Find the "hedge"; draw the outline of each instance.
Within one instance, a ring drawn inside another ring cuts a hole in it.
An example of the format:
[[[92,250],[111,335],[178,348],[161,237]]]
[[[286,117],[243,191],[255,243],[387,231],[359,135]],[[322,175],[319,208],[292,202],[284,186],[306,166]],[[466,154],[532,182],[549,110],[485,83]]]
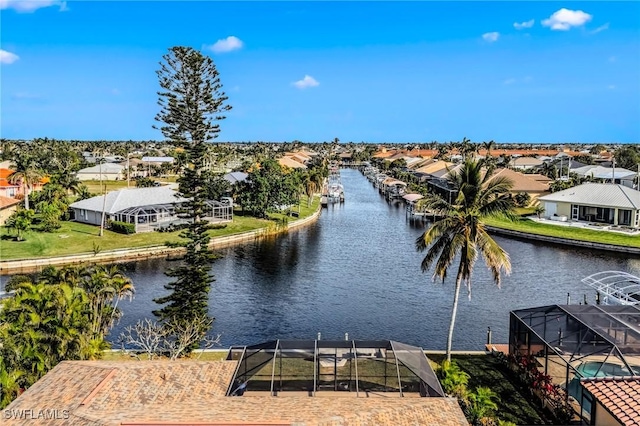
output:
[[[136,232],[136,228],[135,224],[131,223],[116,221],[111,221],[110,226],[112,231],[119,233],[126,234],[135,234]]]

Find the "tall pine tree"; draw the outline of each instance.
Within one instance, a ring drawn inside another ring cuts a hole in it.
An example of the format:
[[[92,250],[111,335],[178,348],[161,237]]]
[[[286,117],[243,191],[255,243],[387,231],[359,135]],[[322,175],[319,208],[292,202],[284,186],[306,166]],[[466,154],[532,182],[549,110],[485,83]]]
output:
[[[184,239],[183,245],[186,249],[181,265],[167,271],[167,275],[175,279],[164,287],[172,292],[164,297],[156,298],[155,302],[164,306],[153,314],[170,326],[184,324],[208,317],[208,295],[213,279],[210,274],[213,254],[209,248],[208,223],[202,219],[205,213],[207,197],[205,163],[206,143],[216,138],[220,130],[217,122],[225,118],[223,114],[232,108],[225,103],[227,98],[222,90],[218,72],[212,59],[189,47],[171,47],[160,64],[161,68],[157,72],[162,91],[158,92],[161,110],[154,119],[163,125],[154,128],[161,130],[166,139],[184,148],[186,163],[178,179],[180,196],[189,200],[177,210],[181,217],[189,220],[188,226],[181,235]],[[202,330],[203,337],[207,330]]]

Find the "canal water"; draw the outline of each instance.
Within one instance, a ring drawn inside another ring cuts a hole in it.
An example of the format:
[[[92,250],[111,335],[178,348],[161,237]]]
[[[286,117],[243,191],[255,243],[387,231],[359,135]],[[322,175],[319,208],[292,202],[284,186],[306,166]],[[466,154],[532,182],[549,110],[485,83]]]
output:
[[[403,203],[386,201],[358,170],[344,169],[340,172],[347,202],[326,207],[317,222],[304,228],[273,239],[257,241],[220,250],[213,266],[215,278],[210,295],[210,314],[215,317],[213,333],[220,333],[222,346],[252,344],[271,339],[314,339],[320,332],[323,339],[343,339],[346,332],[350,339],[391,339],[430,349],[444,349],[453,298],[454,266],[445,282],[432,281],[431,274],[420,271],[421,254],[415,251],[414,242],[429,224],[407,220]],[[477,262],[472,279],[473,291],[470,299],[462,288],[453,344],[454,350],[482,350],[485,342],[487,327],[492,327],[494,343],[508,342],[509,310],[566,302],[568,292],[572,303],[580,303],[585,296],[590,304],[595,302],[595,293],[579,281],[584,277],[603,270],[621,270],[640,275],[640,260],[622,255],[495,237],[498,242],[511,255],[513,274],[504,277],[501,289],[495,286],[482,260]],[[158,308],[152,299],[166,293],[163,286],[169,279],[162,273],[177,262],[163,259],[154,259],[124,265],[127,274],[133,279],[137,292],[132,302],[124,301],[119,304],[125,315],[112,331],[110,340],[115,341],[123,328],[143,318],[153,318],[151,311]]]

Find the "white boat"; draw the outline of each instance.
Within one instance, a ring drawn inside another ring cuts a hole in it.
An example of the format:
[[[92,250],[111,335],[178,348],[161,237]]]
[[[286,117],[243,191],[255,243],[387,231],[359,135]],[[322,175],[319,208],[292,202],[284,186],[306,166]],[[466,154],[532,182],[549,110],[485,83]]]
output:
[[[640,306],[640,278],[625,272],[619,271],[605,271],[593,274],[581,280],[583,283],[596,290],[599,296],[601,305],[625,305]]]

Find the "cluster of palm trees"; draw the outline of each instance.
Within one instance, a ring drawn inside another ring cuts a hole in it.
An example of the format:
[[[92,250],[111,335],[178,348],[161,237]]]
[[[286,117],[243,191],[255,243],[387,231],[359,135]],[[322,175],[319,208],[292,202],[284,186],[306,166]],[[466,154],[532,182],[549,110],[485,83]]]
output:
[[[14,276],[6,286],[8,291],[15,291],[13,297],[0,301],[0,408],[4,407],[19,394],[20,390],[29,387],[62,360],[98,359],[108,346],[105,337],[113,325],[122,315],[117,306],[119,301],[134,294],[133,283],[115,266],[95,266],[91,267],[66,267],[59,270],[48,266],[35,280],[23,275]]]

